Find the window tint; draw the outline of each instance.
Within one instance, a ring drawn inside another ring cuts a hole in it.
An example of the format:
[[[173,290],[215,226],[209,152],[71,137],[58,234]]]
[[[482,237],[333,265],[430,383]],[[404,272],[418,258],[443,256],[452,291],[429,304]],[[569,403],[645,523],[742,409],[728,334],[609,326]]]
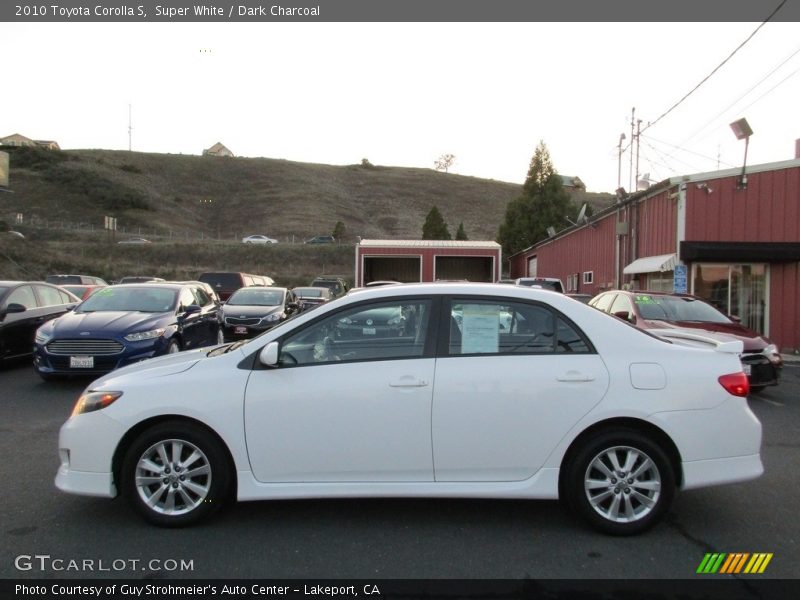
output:
[[[197,287],[198,288],[191,288],[194,295],[196,304],[202,307],[204,307],[211,303],[211,300],[207,293],[201,288]]]
[[[611,303],[615,297],[615,294],[603,294],[591,305],[596,308],[605,312],[609,312],[609,310]]]
[[[38,294],[41,306],[50,306],[59,305],[64,303],[61,294],[57,289],[42,285],[38,285],[36,288],[36,293]]]
[[[25,285],[14,290],[7,298],[6,305],[14,303],[23,305],[27,309],[31,309],[37,307],[37,302],[33,290],[31,286]]]
[[[609,312],[614,315],[623,318],[631,319],[633,315],[631,302],[627,296],[623,294],[618,294],[611,307]],[[619,314],[617,313],[625,313],[625,315]]]
[[[190,289],[182,289],[180,293],[179,300],[179,311],[185,311],[187,307],[191,305],[197,303],[194,295]]]
[[[508,303],[495,303],[479,301],[457,301],[452,302],[450,314],[449,355],[478,354],[523,354],[573,352],[585,353],[593,351],[581,334],[565,319],[549,308],[543,305],[512,302]]]
[[[397,300],[392,302],[374,303],[340,311],[286,338],[281,345],[280,362],[284,366],[315,364],[340,361],[350,362],[366,360],[416,358],[423,356],[430,315],[430,300]]]

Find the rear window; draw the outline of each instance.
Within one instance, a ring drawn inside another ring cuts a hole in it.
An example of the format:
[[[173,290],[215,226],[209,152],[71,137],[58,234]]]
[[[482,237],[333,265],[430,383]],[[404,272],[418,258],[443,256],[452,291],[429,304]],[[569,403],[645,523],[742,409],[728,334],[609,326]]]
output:
[[[48,283],[57,284],[82,284],[83,282],[81,276],[65,275],[52,275],[47,277],[45,281]]]
[[[241,273],[204,273],[199,277],[199,281],[210,284],[213,288],[228,289],[237,289],[243,286],[243,279]]]

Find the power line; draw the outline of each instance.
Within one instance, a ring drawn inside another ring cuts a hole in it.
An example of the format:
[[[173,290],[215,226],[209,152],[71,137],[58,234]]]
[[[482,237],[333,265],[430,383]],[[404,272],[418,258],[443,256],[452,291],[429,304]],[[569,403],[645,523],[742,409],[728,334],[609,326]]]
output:
[[[654,125],[680,105],[718,71],[722,67],[745,45],[751,40],[766,23],[770,21],[779,10],[786,4],[787,0],[783,0],[780,4],[738,47],[714,69],[691,90],[678,101],[656,119],[648,124],[642,131],[643,132]]]
[[[656,143],[662,144],[683,152],[694,155],[698,157],[713,161],[717,161],[717,157],[712,157],[693,151],[687,149],[680,146],[675,145],[665,141],[656,139],[649,136],[642,136]],[[735,166],[728,163],[724,163],[724,161],[720,161],[727,166],[733,167]],[[674,157],[674,153],[670,153],[669,157],[671,158]]]
[[[751,93],[755,89],[770,77],[782,67],[790,60],[800,52],[799,48],[774,68],[760,80],[741,95],[729,105],[712,118],[704,125],[697,130],[681,143],[681,147],[693,139],[701,132],[713,124],[713,122],[719,118],[741,100]],[[767,94],[764,94],[745,108],[751,106]],[[797,73],[799,71],[794,71],[789,77]],[[777,86],[766,92],[769,93]],[[777,85],[781,85],[785,79]]]

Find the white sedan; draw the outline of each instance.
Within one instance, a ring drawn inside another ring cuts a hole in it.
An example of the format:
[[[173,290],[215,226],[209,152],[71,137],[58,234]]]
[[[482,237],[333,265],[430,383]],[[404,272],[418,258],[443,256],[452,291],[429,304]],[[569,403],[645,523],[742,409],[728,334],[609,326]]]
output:
[[[335,497],[443,497],[565,499],[575,511],[600,530],[614,534],[635,534],[655,524],[666,513],[676,490],[743,481],[761,476],[761,425],[747,405],[748,384],[734,344],[695,349],[659,339],[577,301],[549,291],[488,284],[453,283],[385,286],[346,296],[290,319],[252,340],[171,355],[117,370],[90,384],[60,431],[57,488],[70,493],[109,497],[125,495],[145,518],[158,525],[186,525],[209,515],[231,497],[246,500]]]
[[[264,235],[252,235],[242,238],[242,243],[249,244],[277,244],[279,240],[268,237]]]

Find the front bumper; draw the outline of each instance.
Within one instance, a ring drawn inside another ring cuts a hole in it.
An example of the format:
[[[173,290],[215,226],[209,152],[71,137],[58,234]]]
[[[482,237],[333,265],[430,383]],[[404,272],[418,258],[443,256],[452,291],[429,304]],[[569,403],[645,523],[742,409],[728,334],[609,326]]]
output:
[[[167,339],[162,337],[154,340],[146,340],[138,342],[120,342],[123,346],[123,350],[115,354],[76,354],[76,356],[93,356],[93,366],[88,368],[82,367],[72,367],[70,362],[71,356],[66,354],[56,354],[49,352],[46,345],[35,344],[33,365],[37,372],[47,375],[98,375],[105,374],[113,370],[164,354],[168,345]]]
[[[122,425],[104,414],[102,410],[71,417],[62,425],[59,435],[59,451],[60,465],[54,482],[58,489],[68,493],[91,496],[114,497],[118,494],[112,470],[112,460],[117,447],[125,432]]]

